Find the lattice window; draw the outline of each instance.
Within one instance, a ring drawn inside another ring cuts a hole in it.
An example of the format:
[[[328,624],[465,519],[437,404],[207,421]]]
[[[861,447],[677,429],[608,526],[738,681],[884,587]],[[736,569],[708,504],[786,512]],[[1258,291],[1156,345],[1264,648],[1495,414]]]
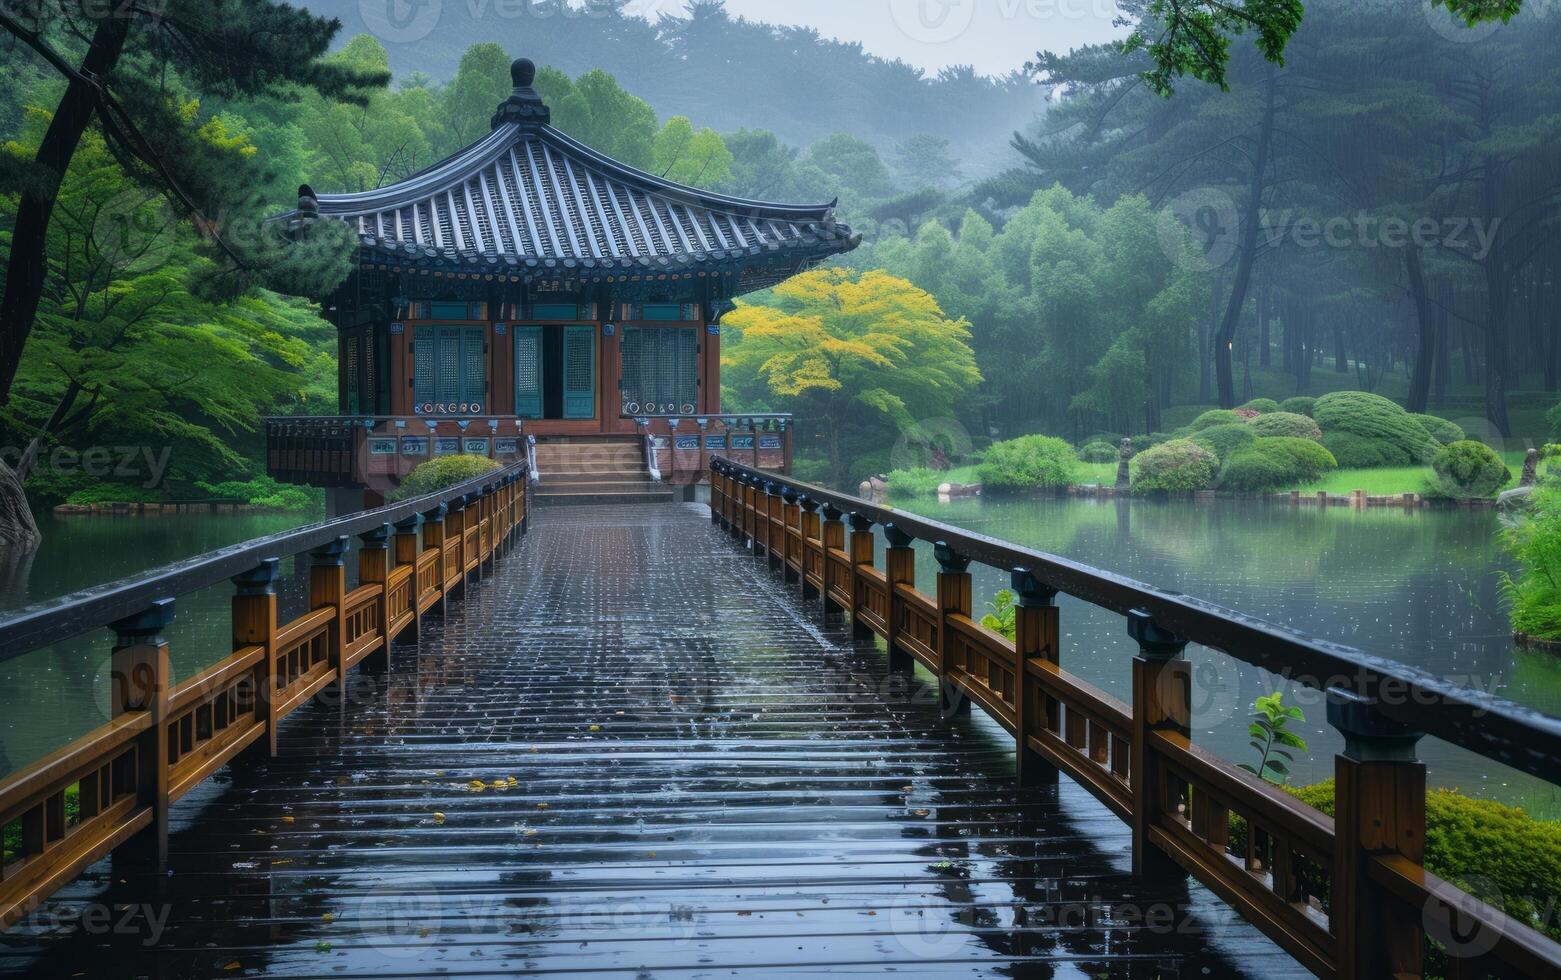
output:
[[[623,414],[628,415],[688,415],[697,411],[698,385],[698,335],[694,328],[647,328],[629,327],[624,329],[622,342]]]
[[[486,357],[484,331],[481,327],[430,327],[418,327],[414,342],[414,410],[420,414],[480,414],[486,402]]]

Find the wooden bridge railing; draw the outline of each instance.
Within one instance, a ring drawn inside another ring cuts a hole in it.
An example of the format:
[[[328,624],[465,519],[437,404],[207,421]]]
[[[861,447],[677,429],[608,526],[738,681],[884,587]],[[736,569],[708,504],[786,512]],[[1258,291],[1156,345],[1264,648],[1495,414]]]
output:
[[[131,579],[26,609],[0,622],[0,662],[106,625],[117,635],[109,662],[111,718],[101,727],[0,780],[0,828],[19,828],[19,846],[0,859],[0,928],[7,927],[93,862],[110,853],[157,872],[167,860],[168,806],[214,772],[248,752],[276,755],[280,721],[334,684],[344,707],[348,671],[374,655],[388,653],[390,643],[511,547],[527,527],[524,461],[446,490],[386,507],[240,544]],[[173,618],[175,597],[230,581],[232,585],[232,655],[173,685],[165,629]],[[309,611],[288,622],[278,622],[275,586],[281,556],[309,554]],[[357,585],[348,589],[345,562],[352,534],[360,538]],[[74,792],[78,811],[68,819],[66,800]]]
[[[884,637],[892,668],[918,663],[938,678],[946,711],[963,711],[974,702],[1015,736],[1019,780],[1035,784],[1065,773],[1131,826],[1135,873],[1173,864],[1192,874],[1319,977],[1413,977],[1422,975],[1425,928],[1442,937],[1468,937],[1447,950],[1450,976],[1561,976],[1561,945],[1425,870],[1425,769],[1413,749],[1423,734],[1438,737],[1553,783],[1561,782],[1561,720],[1398,663],[1303,635],[1200,600],[720,458],[711,470],[711,518],[830,611],[847,613],[859,638]],[[1336,757],[1335,816],[1329,817],[1191,741],[1191,674],[1183,650],[1192,641],[1327,692],[1328,721],[1344,735],[1346,750]],[[1058,592],[1123,615],[1140,651],[1132,666],[1132,703],[1124,703],[1066,671],[1059,641]],[[985,628],[974,619],[970,561],[1010,572],[1017,600],[1015,641]],[[914,540],[932,542],[939,568],[934,596],[914,588]],[[882,568],[874,560],[873,526],[881,525],[886,539]]]

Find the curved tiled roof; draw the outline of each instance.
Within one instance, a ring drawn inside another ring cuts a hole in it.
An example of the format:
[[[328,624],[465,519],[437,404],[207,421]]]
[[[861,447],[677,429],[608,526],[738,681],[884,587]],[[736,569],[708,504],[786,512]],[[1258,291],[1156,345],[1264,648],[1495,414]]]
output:
[[[432,266],[532,276],[628,275],[697,269],[738,275],[742,292],[775,282],[809,264],[856,247],[861,238],[834,220],[834,203],[805,206],[750,201],[688,187],[619,163],[550,126],[546,108],[529,88],[530,76],[518,62],[516,96],[502,106],[489,135],[441,162],[392,186],[359,193],[313,195],[302,191],[301,208],[354,225],[367,259],[428,268]]]

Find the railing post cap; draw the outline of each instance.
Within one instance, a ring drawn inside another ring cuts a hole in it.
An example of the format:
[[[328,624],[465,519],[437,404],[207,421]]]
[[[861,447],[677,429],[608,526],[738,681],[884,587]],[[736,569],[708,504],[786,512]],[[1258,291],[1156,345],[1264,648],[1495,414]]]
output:
[[[1379,700],[1341,687],[1329,687],[1326,692],[1326,717],[1329,724],[1345,737],[1345,755],[1359,761],[1414,761],[1416,744],[1424,734],[1381,714]]]
[[[391,526],[388,522],[360,533],[358,536],[365,550],[383,550],[387,548],[388,539],[393,531]]]
[[[827,503],[823,505],[823,513],[825,520],[832,522],[836,522],[840,521],[843,515],[842,511],[832,503]]]
[[[884,534],[890,546],[898,548],[909,547],[915,537],[906,532],[895,524],[891,522],[883,525]]]
[[[350,548],[348,535],[341,535],[333,540],[325,543],[310,551],[313,564],[327,566],[345,564],[345,554]]]
[[[780,494],[784,503],[789,505],[798,502],[798,495],[793,489],[789,487],[782,487]],[[774,488],[774,483],[772,482],[768,487]],[[773,493],[772,489],[769,491]]]
[[[398,533],[408,533],[415,532],[422,522],[422,515],[418,514],[413,514],[394,523]]]
[[[431,509],[423,513],[422,516],[428,523],[442,523],[448,511],[447,505],[441,502]]]
[[[819,502],[815,500],[809,495],[805,494],[798,495],[798,503],[802,510],[811,513],[819,509]]]
[[[1025,608],[1048,606],[1055,604],[1057,590],[1049,587],[1037,580],[1029,568],[1013,568],[1010,577],[1011,588],[1017,597],[1018,605]]]
[[[962,573],[966,571],[970,563],[970,559],[956,551],[948,542],[941,540],[934,543],[934,555],[944,573]]]
[[[280,559],[276,556],[264,559],[255,567],[231,577],[231,581],[241,595],[260,595],[269,594],[274,591],[274,584],[279,572]]]
[[[1157,624],[1151,613],[1143,609],[1132,609],[1127,614],[1129,636],[1135,640],[1146,655],[1165,657],[1174,656],[1180,653],[1187,643],[1187,639]]]
[[[118,642],[123,645],[156,641],[175,615],[175,600],[172,596],[155,600],[141,611],[110,623],[108,627],[115,632]]]
[[[874,520],[866,515],[856,512],[852,512],[849,516],[849,521],[853,531],[862,532],[870,531],[874,524]]]

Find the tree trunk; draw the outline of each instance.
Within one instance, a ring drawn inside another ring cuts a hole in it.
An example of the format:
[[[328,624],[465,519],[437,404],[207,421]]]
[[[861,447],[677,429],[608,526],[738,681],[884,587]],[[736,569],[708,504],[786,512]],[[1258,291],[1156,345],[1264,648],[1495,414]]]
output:
[[[1511,435],[1506,396],[1509,361],[1509,326],[1507,321],[1510,299],[1504,249],[1497,240],[1481,263],[1484,271],[1487,294],[1485,336],[1485,400],[1486,418],[1499,435],[1505,438]],[[1484,159],[1485,177],[1481,188],[1487,226],[1494,228],[1499,220],[1496,183],[1499,163],[1488,154]]]
[[[1436,319],[1432,314],[1426,290],[1419,248],[1409,247],[1404,250],[1404,258],[1418,331],[1418,340],[1415,359],[1411,371],[1406,408],[1413,413],[1425,414],[1436,352],[1439,344]]]
[[[1234,337],[1245,301],[1256,257],[1262,196],[1275,116],[1276,84],[1274,69],[1270,64],[1267,73],[1267,89],[1255,156],[1250,177],[1233,288],[1219,329],[1213,339],[1215,372],[1218,386],[1220,407],[1229,409],[1235,406],[1234,381],[1231,356]]]
[[[47,235],[56,194],[96,106],[97,95],[91,85],[79,79],[70,81],[33,159],[36,179],[28,183],[17,205],[3,295],[0,299],[0,404],[8,403],[10,390],[37,311],[47,271],[46,251]],[[116,14],[100,18],[81,67],[82,76],[100,80],[116,66],[128,32],[129,16]],[[16,516],[0,513],[0,523]]]
[[[1333,329],[1335,348],[1335,371],[1341,374],[1348,373],[1349,367],[1344,332],[1342,326],[1336,325]]]
[[[15,552],[32,552],[41,544],[41,536],[29,506],[20,480],[14,470],[0,459],[0,546]]]
[[[1266,283],[1260,288],[1257,299],[1259,367],[1265,369],[1271,367],[1270,330],[1272,287]]]

